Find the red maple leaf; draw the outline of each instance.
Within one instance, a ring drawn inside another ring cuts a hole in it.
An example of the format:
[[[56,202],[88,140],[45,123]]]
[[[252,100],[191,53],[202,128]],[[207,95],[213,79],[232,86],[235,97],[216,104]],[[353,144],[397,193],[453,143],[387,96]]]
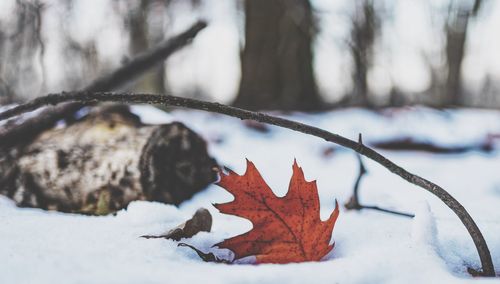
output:
[[[293,173],[290,181],[288,193],[283,197],[277,197],[266,183],[252,162],[247,160],[247,168],[245,174],[241,176],[231,171],[227,174],[221,173],[221,179],[217,184],[227,190],[234,196],[234,200],[228,203],[214,205],[220,212],[246,218],[252,222],[253,227],[250,231],[215,244],[220,248],[227,248],[234,252],[235,260],[249,256],[256,256],[256,263],[282,263],[312,261],[318,261],[333,249],[334,244],[329,244],[335,223],[339,214],[338,203],[327,221],[321,221],[320,216],[320,207],[316,181],[307,182],[304,178],[304,173],[294,160]]]

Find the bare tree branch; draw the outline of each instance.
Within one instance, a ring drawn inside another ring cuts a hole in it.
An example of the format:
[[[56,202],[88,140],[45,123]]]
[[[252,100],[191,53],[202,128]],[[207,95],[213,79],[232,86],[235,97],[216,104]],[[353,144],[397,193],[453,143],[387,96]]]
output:
[[[110,74],[97,79],[85,88],[84,91],[94,92],[109,91],[113,90],[138,77],[148,70],[160,64],[169,56],[192,41],[199,31],[205,28],[207,24],[203,21],[199,21],[186,31],[160,44],[151,50],[137,56],[125,65],[119,68]],[[83,106],[82,104],[73,102],[45,110],[35,117],[27,120],[19,124],[11,123],[0,132],[0,147],[10,147],[15,146],[19,143],[28,143],[41,132],[54,126],[57,121],[70,117]]]
[[[32,100],[0,114],[0,121],[38,108],[44,105],[53,105],[64,102],[75,101],[84,104],[94,104],[100,102],[138,103],[157,104],[168,106],[175,106],[201,110],[218,113],[246,120],[252,120],[277,126],[318,137],[351,149],[364,156],[378,163],[393,173],[407,181],[422,188],[436,196],[452,210],[462,222],[468,231],[477,249],[482,266],[484,276],[495,276],[495,271],[488,246],[480,230],[473,219],[464,207],[452,196],[446,190],[434,183],[417,175],[411,173],[391,161],[374,150],[362,144],[339,135],[319,128],[282,118],[216,103],[165,95],[147,94],[109,93],[83,92],[71,92],[67,93],[52,94]]]
[[[353,209],[354,210],[369,209],[391,214],[408,217],[412,218],[414,215],[383,208],[376,206],[372,206],[362,205],[359,201],[359,191],[360,183],[362,178],[367,172],[367,171],[362,160],[361,155],[357,154],[359,165],[359,173],[353,188],[353,194],[347,203],[344,204],[345,208],[349,210]],[[362,136],[360,132],[358,139],[358,143],[362,145]]]

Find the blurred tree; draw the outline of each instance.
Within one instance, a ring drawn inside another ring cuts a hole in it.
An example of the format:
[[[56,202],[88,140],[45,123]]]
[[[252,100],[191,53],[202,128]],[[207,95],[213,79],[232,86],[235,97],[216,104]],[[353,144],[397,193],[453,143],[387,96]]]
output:
[[[62,46],[60,55],[63,59],[63,62],[70,62],[70,64],[62,64],[61,66],[64,70],[65,75],[58,84],[58,89],[74,90],[81,89],[105,71],[107,67],[105,63],[101,60],[97,47],[97,43],[95,38],[90,38],[82,41],[72,28],[76,21],[75,19],[80,12],[75,8],[76,0],[65,0],[60,2],[58,21],[61,23],[58,31],[58,35],[61,39],[60,43]],[[57,31],[51,31],[54,33]]]
[[[446,64],[445,70],[447,75],[446,80],[444,83],[444,105],[462,105],[466,104],[464,91],[462,87],[461,72],[462,64],[465,54],[465,47],[467,36],[469,20],[477,15],[482,3],[482,0],[475,0],[472,5],[467,5],[461,2],[451,1],[448,16],[445,26],[446,44],[445,50]]]
[[[125,25],[128,29],[130,39],[130,54],[134,56],[147,50],[152,46],[156,45],[164,39],[165,30],[164,29],[165,11],[171,0],[164,1],[154,0],[141,0],[139,1],[129,1],[128,12],[125,18]],[[158,68],[147,73],[137,82],[133,88],[136,91],[165,94],[167,90],[166,69],[165,64],[161,64]]]
[[[370,105],[370,91],[368,85],[368,72],[373,63],[375,39],[380,32],[380,19],[375,8],[372,0],[362,0],[357,2],[355,13],[352,18],[352,22],[350,34],[349,47],[353,62],[353,74],[352,72],[353,87],[352,96],[348,100],[350,104],[361,105]]]
[[[323,108],[323,102],[318,92],[313,73],[311,45],[316,32],[311,6],[308,0],[246,0],[244,6],[246,16],[245,21],[245,46],[241,57],[242,75],[238,95],[234,102],[235,106],[253,109],[310,110],[317,110]]]
[[[37,95],[43,91],[44,84],[43,63],[43,59],[45,48],[41,33],[43,8],[46,6],[38,0],[22,1],[24,0],[17,0],[15,3],[15,12],[10,18],[0,22],[0,101],[7,102],[26,99]],[[38,59],[40,64],[34,63]]]

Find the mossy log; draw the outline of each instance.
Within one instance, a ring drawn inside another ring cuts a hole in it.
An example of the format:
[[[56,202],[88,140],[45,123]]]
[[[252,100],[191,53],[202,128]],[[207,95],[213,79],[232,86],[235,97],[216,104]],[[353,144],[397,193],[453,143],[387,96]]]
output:
[[[206,143],[200,136],[179,122],[160,125],[146,125],[125,106],[109,106],[92,112],[81,119],[65,127],[52,129],[44,132],[31,143],[22,149],[9,149],[0,154],[0,193],[12,198],[19,206],[40,208],[52,210],[93,214],[106,214],[126,207],[129,202],[136,200],[148,200],[174,204],[179,204],[204,188],[216,179],[216,161],[208,155]]]

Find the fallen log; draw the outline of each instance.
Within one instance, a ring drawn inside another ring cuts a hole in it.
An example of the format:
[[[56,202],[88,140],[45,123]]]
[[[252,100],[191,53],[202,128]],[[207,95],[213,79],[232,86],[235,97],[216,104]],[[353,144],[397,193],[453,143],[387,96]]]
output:
[[[57,128],[45,131],[19,153],[0,152],[0,193],[12,198],[19,206],[100,215],[115,211],[125,207],[133,200],[147,200],[175,204],[179,204],[207,186],[216,179],[216,162],[208,155],[205,141],[194,132],[179,122],[161,125],[146,125],[125,106],[110,106],[94,111],[83,118],[64,128]]]
[[[206,186],[215,179],[215,173],[210,172],[215,163],[206,152],[205,142],[197,135],[182,124],[176,123],[158,126],[145,126],[124,107],[95,112],[86,118],[73,124],[73,115],[85,105],[77,102],[70,103],[48,108],[35,116],[24,119],[9,121],[0,128],[0,193],[13,198],[18,205],[63,211],[102,214],[125,207],[132,200],[143,199],[178,204]],[[97,79],[83,90],[111,90],[121,87],[163,61],[176,51],[190,43],[200,30],[206,27],[206,22],[200,21],[184,32],[160,44],[154,48],[134,58],[128,63],[109,74]],[[50,129],[59,121],[64,119],[72,125],[64,129]],[[185,149],[177,141],[188,141],[189,147]]]

